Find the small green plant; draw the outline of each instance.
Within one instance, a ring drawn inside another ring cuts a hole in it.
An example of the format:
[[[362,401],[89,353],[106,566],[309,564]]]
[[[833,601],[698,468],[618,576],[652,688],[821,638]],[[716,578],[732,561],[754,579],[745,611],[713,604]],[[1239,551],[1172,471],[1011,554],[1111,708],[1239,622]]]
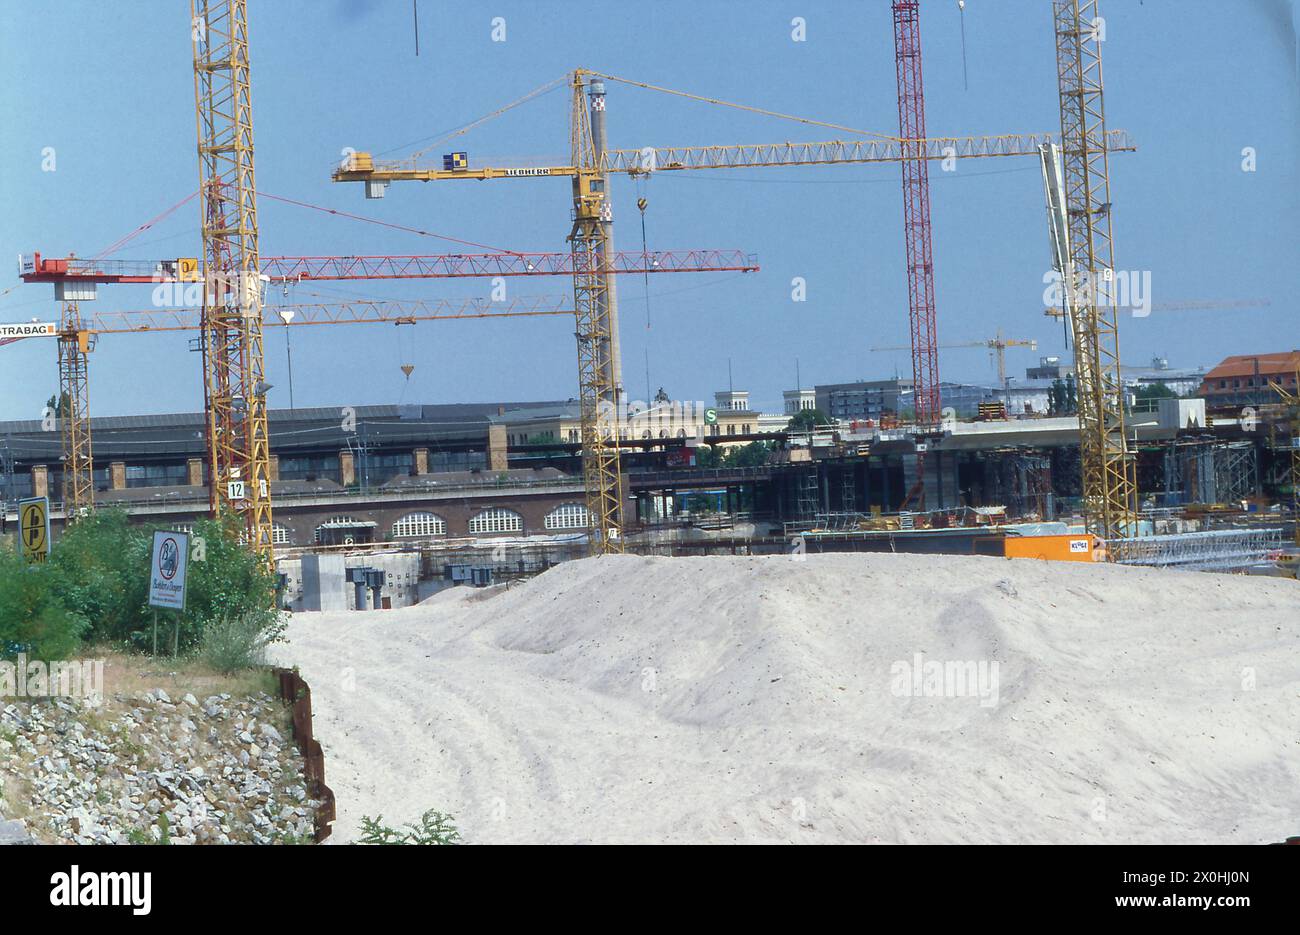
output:
[[[460,839],[460,835],[454,826],[452,816],[430,809],[423,814],[419,823],[409,823],[401,830],[383,825],[383,815],[372,819],[368,815],[362,818],[362,834],[358,843],[377,845],[455,845]]]
[[[258,615],[242,614],[213,620],[205,626],[199,650],[199,657],[204,663],[220,673],[228,675],[264,664],[266,647],[273,637],[266,628],[263,619]]]

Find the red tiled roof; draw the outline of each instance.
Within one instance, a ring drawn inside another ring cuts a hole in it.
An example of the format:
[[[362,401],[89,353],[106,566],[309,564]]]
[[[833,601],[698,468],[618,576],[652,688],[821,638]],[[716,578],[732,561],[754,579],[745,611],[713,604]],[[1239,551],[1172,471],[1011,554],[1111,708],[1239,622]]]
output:
[[[1206,374],[1204,379],[1207,383],[1217,379],[1248,377],[1256,375],[1269,376],[1294,373],[1300,365],[1300,349],[1292,351],[1251,355],[1239,355],[1229,356]]]

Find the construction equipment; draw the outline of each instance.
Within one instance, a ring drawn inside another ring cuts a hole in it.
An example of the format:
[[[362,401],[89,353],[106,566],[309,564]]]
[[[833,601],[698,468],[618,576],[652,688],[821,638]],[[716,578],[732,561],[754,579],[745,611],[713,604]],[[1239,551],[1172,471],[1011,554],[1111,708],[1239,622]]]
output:
[[[1271,306],[1271,300],[1263,299],[1229,300],[1193,300],[1152,303],[1147,310],[1149,312],[1221,310],[1241,308],[1262,308]],[[1044,316],[1063,319],[1066,314],[1062,308],[1056,307],[1044,308]]]
[[[281,256],[262,259],[262,280],[287,286],[314,281],[422,279],[572,275],[573,253],[510,253],[382,256]],[[79,355],[73,357],[70,342],[60,358],[60,382],[67,400],[60,417],[65,439],[64,459],[65,497],[81,511],[93,507],[86,351],[92,349],[94,334],[194,329],[194,307],[161,305],[148,311],[93,313],[90,327],[74,332],[64,325],[61,332],[78,339]],[[56,295],[74,295],[83,300],[95,299],[97,284],[177,284],[169,299],[179,303],[198,300],[202,284],[197,281],[198,258],[149,261],[44,257],[38,252],[20,257],[19,270],[24,283],[54,283]],[[504,303],[473,299],[462,303],[365,301],[297,306],[305,316],[292,324],[383,322],[403,323],[453,318],[518,317],[572,312],[566,299],[562,311],[548,310],[547,297],[526,297]],[[760,269],[754,256],[737,250],[696,250],[617,253],[610,258],[614,271],[631,273],[752,272]],[[263,327],[291,324],[276,317],[264,317]]]
[[[58,420],[63,437],[63,472],[65,513],[70,523],[93,508],[94,495],[92,449],[88,403],[88,354],[99,335],[202,330],[204,325],[200,308],[100,312],[83,319],[75,302],[68,302],[57,334],[60,380]],[[294,327],[331,324],[386,323],[400,325],[426,321],[573,315],[568,296],[537,296],[495,303],[476,298],[459,302],[441,301],[355,300],[350,302],[267,305],[263,327]]]
[[[88,405],[88,358],[93,336],[83,326],[77,301],[65,301],[57,337],[60,383],[59,418],[62,435],[64,462],[64,493],[65,515],[70,522],[83,516],[92,509],[94,496],[92,443],[89,430]]]
[[[1083,501],[1088,529],[1103,540],[1131,536],[1135,529],[1136,488],[1135,469],[1125,432],[1113,260],[1112,215],[1105,123],[1098,0],[1053,0],[1061,127],[1059,159],[1056,146],[1043,146],[1042,157],[1056,267],[1062,276],[1064,298],[1075,349]]]
[[[1005,360],[1005,350],[1009,347],[1024,347],[1031,350],[1036,350],[1038,346],[1036,339],[1005,339],[999,329],[995,337],[987,340],[943,344],[936,346],[941,349],[972,348],[988,348],[996,357],[999,384],[1006,393],[1007,383]],[[870,348],[872,352],[911,350],[910,346],[887,346]]]
[[[915,421],[920,430],[934,429],[940,419],[940,391],[928,171],[921,147],[926,134],[918,0],[894,0],[892,7],[895,41],[900,141],[904,155],[901,163],[904,212],[904,226],[908,283]],[[922,452],[918,457],[918,485],[924,475],[924,456]]]
[[[495,304],[485,299],[407,301],[401,300],[353,300],[333,302],[271,304],[264,306],[263,328],[297,327],[331,324],[356,324],[379,323],[397,325],[414,324],[420,321],[435,321],[556,316],[573,314],[569,296],[529,296]],[[198,330],[202,327],[200,311],[192,308],[100,312],[92,315],[83,323],[82,332],[91,335],[182,331]]]
[[[1297,368],[1294,381],[1295,390],[1289,391],[1276,381],[1270,380],[1268,385],[1278,394],[1289,411],[1290,433],[1290,482],[1292,494],[1292,514],[1294,522],[1294,538],[1296,547],[1300,547],[1300,368]]]
[[[214,515],[230,512],[242,517],[249,547],[260,556],[268,570],[274,571],[268,433],[262,335],[262,307],[246,0],[191,0],[191,14],[201,202],[202,258],[202,342],[207,438],[211,475],[211,505]]]
[[[619,392],[617,314],[609,287],[609,239],[612,216],[607,198],[609,175],[620,173],[643,178],[657,172],[708,169],[853,164],[1036,154],[1050,136],[1022,135],[902,140],[887,138],[869,140],[686,147],[648,147],[617,151],[604,147],[605,80],[806,123],[818,122],[710,99],[580,68],[570,74],[570,159],[568,165],[472,167],[467,152],[445,153],[441,166],[421,166],[418,157],[378,164],[369,152],[351,152],[332,176],[335,182],[363,182],[367,198],[380,198],[391,182],[544,178],[569,178],[573,186],[573,222],[569,238],[573,255],[580,393],[590,547],[593,553],[620,551],[621,477],[618,470],[617,427],[612,421]],[[1110,149],[1133,149],[1127,134],[1116,130],[1098,142]],[[860,135],[865,132],[825,123],[820,124]]]
[[[410,255],[261,257],[261,274],[265,283],[296,283],[314,281],[415,279],[573,275],[571,252],[503,253]],[[76,257],[48,258],[37,252],[20,259],[21,280],[28,283],[55,283],[136,284],[198,282],[197,273],[190,272],[197,259],[145,260],[81,259]],[[609,255],[610,272],[644,274],[674,272],[752,272],[760,269],[754,256],[737,250],[702,250],[619,252]]]

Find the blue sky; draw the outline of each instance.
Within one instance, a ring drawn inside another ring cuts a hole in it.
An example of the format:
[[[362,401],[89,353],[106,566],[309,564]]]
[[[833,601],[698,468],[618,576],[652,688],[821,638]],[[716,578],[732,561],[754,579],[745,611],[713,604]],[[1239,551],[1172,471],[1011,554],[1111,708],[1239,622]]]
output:
[[[403,155],[579,66],[695,93],[886,133],[898,130],[891,24],[888,0],[447,3],[420,0],[420,56],[415,56],[410,0],[249,0],[258,186],[266,192],[513,250],[565,250],[570,188],[561,179],[393,186],[383,201],[364,201],[359,186],[331,184],[328,175],[344,146]],[[1298,347],[1300,178],[1295,5],[1287,0],[1110,0],[1103,4],[1108,125],[1132,132],[1140,151],[1112,158],[1117,268],[1150,271],[1154,303],[1265,300],[1266,307],[1162,312],[1121,322],[1122,356],[1131,364],[1166,355],[1174,366],[1212,365],[1225,355]],[[644,394],[647,352],[652,386],[681,399],[708,399],[733,376],[757,404],[774,409],[800,366],[804,384],[886,376],[909,367],[907,353],[870,353],[871,346],[907,344],[907,306],[897,165],[664,173],[639,186],[622,177],[613,182],[617,246],[640,249],[637,195],[648,197],[647,234],[651,249],[738,248],[758,254],[762,272],[652,277],[648,305],[640,277],[620,281],[626,383],[633,398]],[[13,258],[20,253],[92,255],[195,190],[197,177],[188,5],[182,2],[5,2],[0,36],[0,257],[0,321],[56,318],[51,286],[19,284]],[[577,393],[571,322],[560,318],[294,329],[294,402],[303,406],[564,398]],[[939,341],[954,344],[1003,334],[1039,340],[1040,352],[1008,351],[1008,371],[1018,375],[1041,354],[1065,353],[1060,324],[1042,316],[1042,277],[1049,261],[1039,168],[1033,158],[963,162],[955,173],[931,172]],[[930,136],[1059,130],[1050,10],[1045,0],[967,0],[965,18],[967,88],[963,87],[962,23],[955,0],[923,4],[922,32]],[[201,404],[200,364],[181,334],[105,336],[91,359],[92,412],[99,415],[196,410]],[[611,83],[607,115],[614,147],[833,139],[834,133]],[[262,200],[262,254],[442,253],[466,249],[453,243]],[[433,150],[467,149],[475,164],[567,153],[567,93],[560,89]],[[0,348],[0,418],[36,418],[58,382],[53,341],[31,340]],[[295,298],[484,296],[486,280],[440,280],[375,286],[354,281],[295,288]],[[193,201],[117,255],[148,259],[198,254],[198,203]],[[944,379],[990,380],[994,369],[983,349],[942,350]],[[288,405],[284,334],[269,330],[266,351],[273,406]],[[99,309],[148,307],[148,287],[100,287]],[[516,294],[565,294],[571,283],[561,278],[509,281]],[[790,280],[806,279],[808,301],[790,302]],[[505,17],[506,42],[492,42],[492,17]],[[806,42],[791,41],[791,19],[806,19]],[[1242,148],[1257,151],[1257,171],[1242,172]],[[56,171],[41,171],[44,148],[54,147]]]

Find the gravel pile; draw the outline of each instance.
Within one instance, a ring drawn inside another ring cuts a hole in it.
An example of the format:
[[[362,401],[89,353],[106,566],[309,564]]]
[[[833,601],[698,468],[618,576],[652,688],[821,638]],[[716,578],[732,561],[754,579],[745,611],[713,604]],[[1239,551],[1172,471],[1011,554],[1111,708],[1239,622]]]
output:
[[[199,700],[190,693],[173,700],[162,688],[146,692],[110,695],[98,707],[62,698],[8,704],[0,712],[0,826],[6,839],[21,840],[20,817],[37,843],[117,844],[126,843],[291,843],[312,841],[315,802],[309,799],[299,751],[288,738],[287,713],[279,701],[264,692],[237,698],[225,693]]]

